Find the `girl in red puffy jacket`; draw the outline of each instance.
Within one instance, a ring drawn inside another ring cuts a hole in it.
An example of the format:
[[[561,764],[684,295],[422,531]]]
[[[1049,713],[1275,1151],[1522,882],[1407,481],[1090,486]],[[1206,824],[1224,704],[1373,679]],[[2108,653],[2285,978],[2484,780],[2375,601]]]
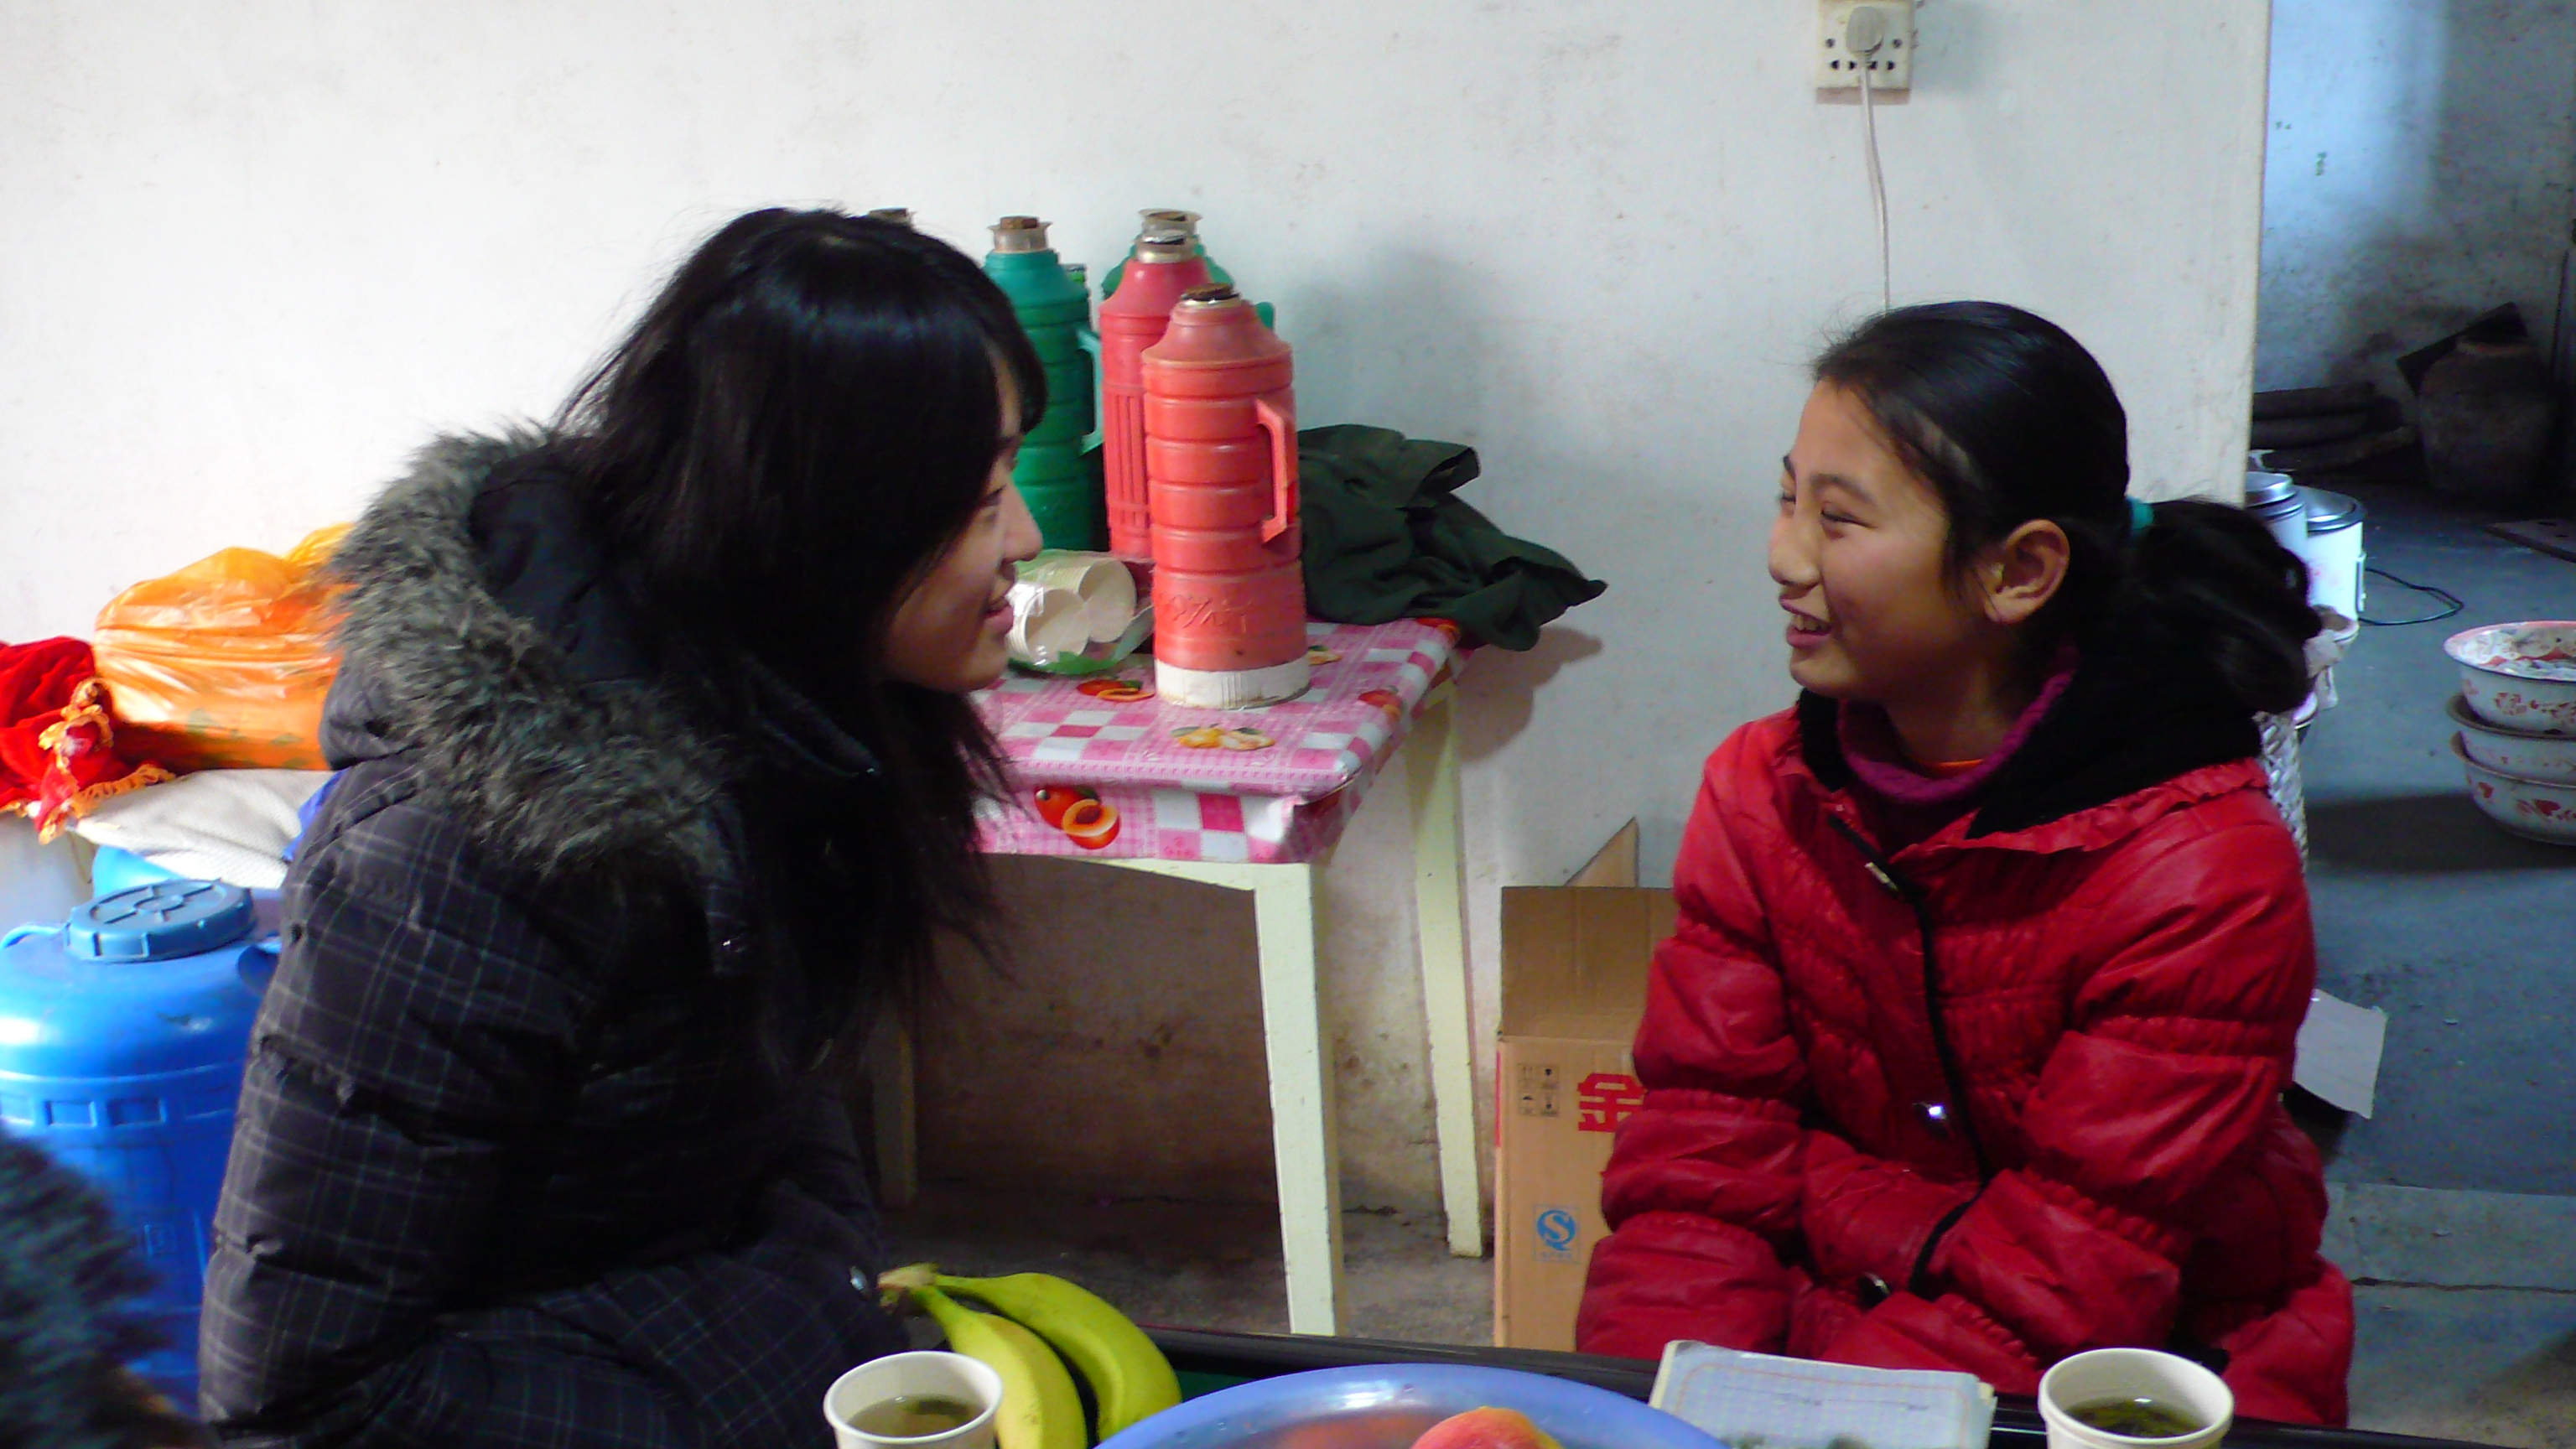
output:
[[[2302,645],[2317,629],[2299,562],[2240,510],[2211,502],[2132,503],[2121,405],[2095,359],[2056,325],[2004,305],[1962,302],[1887,312],[1825,352],[1783,472],[1768,561],[1784,607],[1797,707],[1738,729],[1710,758],[1675,872],[1681,925],[1659,951],[1635,1055],[1647,1101],[1621,1130],[1603,1188],[1610,1235],[1595,1252],[1576,1334],[1584,1351],[1652,1358],[1673,1338],[1864,1364],[1960,1369],[2022,1394],[2056,1358],[2111,1344],[2166,1347],[2219,1368],[2245,1417],[2342,1423],[2353,1328],[2351,1288],[2318,1251],[2326,1205],[2319,1156],[2280,1103],[2314,980],[2313,944],[2298,851],[2268,796],[2255,715],[2295,708],[2309,689]]]

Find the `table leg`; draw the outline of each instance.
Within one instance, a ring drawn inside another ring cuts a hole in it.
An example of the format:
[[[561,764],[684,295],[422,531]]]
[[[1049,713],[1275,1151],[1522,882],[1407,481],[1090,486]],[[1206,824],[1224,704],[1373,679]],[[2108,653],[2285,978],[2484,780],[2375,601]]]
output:
[[[1306,1334],[1341,1334],[1346,1328],[1333,1056],[1320,1014],[1317,974],[1315,868],[1301,865],[1266,867],[1255,872],[1254,895],[1278,1190],[1291,1331]]]
[[[879,1181],[877,1185],[880,1205],[891,1210],[910,1206],[918,1191],[917,1118],[913,1038],[908,1019],[900,1008],[890,1004],[880,1014],[867,1046],[872,1125]]]
[[[1474,1105],[1469,989],[1462,883],[1460,756],[1453,729],[1452,692],[1438,692],[1419,718],[1406,754],[1414,824],[1415,884],[1421,970],[1443,1200],[1451,1252],[1460,1257],[1481,1257],[1484,1251]]]

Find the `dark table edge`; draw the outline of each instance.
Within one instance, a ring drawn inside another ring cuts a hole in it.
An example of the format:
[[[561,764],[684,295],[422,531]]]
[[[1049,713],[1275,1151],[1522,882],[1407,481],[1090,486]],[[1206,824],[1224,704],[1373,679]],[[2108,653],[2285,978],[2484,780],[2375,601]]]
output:
[[[1644,1402],[1651,1394],[1656,1368],[1645,1361],[1528,1349],[1457,1346],[1355,1338],[1149,1328],[1145,1331],[1180,1371],[1230,1376],[1262,1377],[1318,1369],[1393,1363],[1416,1363],[1509,1368],[1580,1382]],[[2463,1442],[2377,1432],[2239,1419],[2225,1441],[2233,1449],[2422,1449],[2436,1444],[2478,1449]],[[1999,1394],[1990,1443],[1997,1449],[2034,1449],[2045,1442],[2045,1428],[2029,1397]]]

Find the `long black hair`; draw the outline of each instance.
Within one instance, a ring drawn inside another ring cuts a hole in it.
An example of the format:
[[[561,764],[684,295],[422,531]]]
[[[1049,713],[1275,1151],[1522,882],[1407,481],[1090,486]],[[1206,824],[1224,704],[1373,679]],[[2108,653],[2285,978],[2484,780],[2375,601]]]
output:
[[[977,513],[1005,432],[1021,431],[1045,409],[1045,373],[1004,295],[964,253],[902,225],[825,210],[747,213],[719,230],[680,267],[626,339],[568,401],[556,426],[577,486],[602,524],[652,625],[699,669],[701,690],[741,736],[761,734],[758,681],[779,679],[875,757],[880,791],[859,820],[810,812],[767,866],[793,874],[792,892],[837,909],[876,939],[839,942],[857,959],[906,972],[926,965],[943,929],[986,942],[991,898],[975,843],[977,799],[1000,788],[997,750],[967,700],[890,679],[883,655],[895,610]],[[795,791],[770,788],[760,803],[795,817]],[[1004,419],[1002,375],[1010,377],[1018,418]]]
[[[33,1144],[0,1132],[0,1442],[23,1449],[160,1449],[164,1446],[212,1445],[212,1437],[134,1378],[123,1365],[162,1344],[145,1301],[156,1280],[96,1188]]]
[[[1862,403],[1903,460],[1936,490],[1949,517],[1948,554],[1952,572],[2026,522],[2047,519],[2070,539],[2069,567],[2060,591],[2030,624],[2035,658],[2046,659],[2064,639],[2090,646],[2115,630],[2162,653],[2205,660],[2234,699],[2251,713],[2295,709],[2310,689],[2303,644],[2319,630],[2303,563],[2243,509],[2204,499],[2155,504],[2148,527],[2138,527],[2126,494],[2130,479],[2125,412],[2097,359],[2062,328],[2027,311],[1999,303],[1967,301],[1904,307],[1872,317],[1825,349],[1813,365],[1814,380],[1846,389]]]

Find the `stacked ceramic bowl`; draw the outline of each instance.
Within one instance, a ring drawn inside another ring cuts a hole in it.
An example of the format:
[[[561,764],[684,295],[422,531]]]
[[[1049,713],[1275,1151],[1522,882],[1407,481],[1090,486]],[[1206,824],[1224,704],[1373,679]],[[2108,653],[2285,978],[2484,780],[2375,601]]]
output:
[[[2576,845],[2576,621],[2530,621],[2490,625],[2465,631],[2446,641],[2445,650],[2460,665],[2462,688],[2449,707],[2456,729],[2453,743],[2465,766],[2471,798],[2492,821],[2509,832],[2550,843]]]

